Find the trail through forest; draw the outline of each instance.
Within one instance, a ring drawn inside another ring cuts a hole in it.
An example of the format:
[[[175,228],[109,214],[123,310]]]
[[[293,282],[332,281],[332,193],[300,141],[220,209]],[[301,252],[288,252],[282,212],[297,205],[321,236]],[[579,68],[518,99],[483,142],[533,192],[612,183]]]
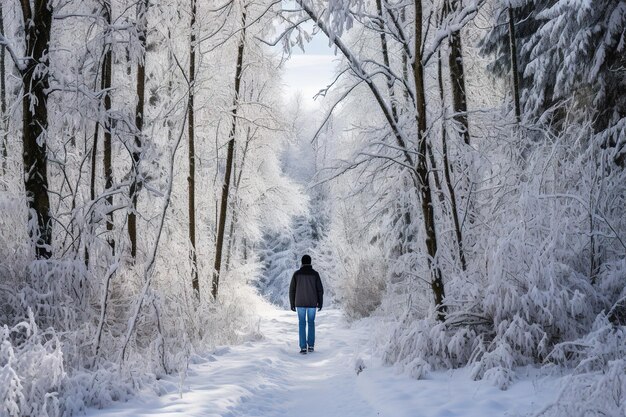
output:
[[[374,334],[366,321],[349,326],[339,310],[321,310],[316,319],[316,352],[305,355],[298,354],[296,314],[267,307],[260,318],[260,334],[258,340],[250,340],[238,346],[218,348],[211,354],[191,366],[187,378],[183,381],[174,377],[164,383],[169,392],[159,397],[145,393],[127,403],[118,403],[106,410],[90,410],[88,417],[174,416],[233,417],[261,416],[266,417],[364,417],[377,416],[400,417],[437,417],[452,416],[475,417],[533,415],[555,397],[558,384],[555,379],[530,376],[519,381],[506,391],[501,391],[483,381],[470,381],[467,369],[435,373],[427,380],[415,380],[395,372],[393,368],[382,366],[372,358],[368,339]],[[358,375],[356,369],[361,362],[366,366]]]
[[[626,417],[626,0],[409,0],[405,1],[301,0],[1,0],[0,15],[0,417],[132,416],[387,417]],[[317,352],[302,357],[298,352],[296,315],[285,307],[290,280],[306,253],[323,281],[325,309],[319,313]]]

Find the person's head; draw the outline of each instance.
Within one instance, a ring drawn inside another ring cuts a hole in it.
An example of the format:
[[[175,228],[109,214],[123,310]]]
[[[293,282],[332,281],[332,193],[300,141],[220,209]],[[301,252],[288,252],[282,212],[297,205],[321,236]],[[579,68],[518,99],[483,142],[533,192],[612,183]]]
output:
[[[310,256],[308,255],[303,255],[301,259],[302,265],[311,265],[312,261]]]

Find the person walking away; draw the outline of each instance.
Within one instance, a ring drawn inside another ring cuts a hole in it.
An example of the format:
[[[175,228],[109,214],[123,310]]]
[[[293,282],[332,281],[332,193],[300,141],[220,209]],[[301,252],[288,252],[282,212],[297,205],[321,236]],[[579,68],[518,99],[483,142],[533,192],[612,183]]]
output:
[[[291,310],[295,312],[297,308],[299,323],[299,339],[300,353],[303,354],[314,351],[315,339],[315,322],[316,310],[321,311],[323,304],[323,295],[324,291],[320,277],[317,271],[312,268],[312,263],[310,255],[304,255],[301,260],[303,265],[293,274],[290,285],[289,292]],[[308,321],[308,335],[306,333]]]

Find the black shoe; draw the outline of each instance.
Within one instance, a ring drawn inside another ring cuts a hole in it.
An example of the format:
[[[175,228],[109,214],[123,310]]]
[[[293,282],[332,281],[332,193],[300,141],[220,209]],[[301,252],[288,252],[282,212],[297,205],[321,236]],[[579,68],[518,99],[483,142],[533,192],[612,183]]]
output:
[[[308,348],[308,352],[314,352],[314,348],[313,346],[309,346]]]
[[[307,349],[305,348],[300,350],[300,354],[307,354]]]

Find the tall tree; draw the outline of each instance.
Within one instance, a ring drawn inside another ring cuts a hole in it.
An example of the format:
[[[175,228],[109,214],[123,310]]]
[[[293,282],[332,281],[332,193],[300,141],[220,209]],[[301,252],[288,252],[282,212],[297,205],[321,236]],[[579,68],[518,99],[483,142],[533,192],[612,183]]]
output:
[[[234,153],[235,137],[237,126],[237,111],[239,103],[239,96],[243,66],[243,59],[245,46],[246,24],[246,9],[244,5],[242,12],[242,27],[238,45],[237,61],[235,75],[232,119],[228,143],[226,165],[223,184],[218,222],[218,231],[216,243],[214,270],[212,282],[212,295],[214,299],[217,299],[222,259],[226,219],[228,204],[230,182],[234,160]]]
[[[391,130],[404,159],[403,164],[411,167],[412,176],[421,205],[425,244],[428,257],[428,265],[431,276],[430,282],[438,318],[442,322],[445,318],[446,308],[443,302],[445,295],[443,276],[441,269],[438,264],[438,247],[434,216],[433,197],[435,193],[430,184],[429,177],[428,157],[431,151],[428,145],[426,95],[424,83],[424,66],[422,49],[423,33],[423,17],[421,0],[415,0],[414,7],[415,13],[414,36],[412,44],[414,49],[409,53],[411,42],[403,37],[403,31],[398,31],[398,35],[403,41],[403,47],[412,57],[411,67],[415,89],[414,99],[417,130],[417,152],[411,152],[408,147],[406,138],[402,127],[396,120],[385,99],[371,77],[364,68],[363,63],[343,41],[340,36],[336,36],[316,11],[308,4],[302,0],[297,0],[298,4],[304,11],[316,24],[325,35],[329,37],[346,58],[356,77],[363,81],[373,95]],[[398,18],[390,14],[391,19],[397,28]],[[412,153],[416,155],[416,161],[413,157]]]
[[[539,29],[532,33],[520,49],[530,57],[522,72],[529,81],[529,88],[522,93],[524,112],[539,117],[551,112],[549,104],[570,102],[581,111],[579,115],[584,118],[592,117],[594,132],[604,135],[605,146],[616,148],[615,161],[624,166],[626,155],[623,139],[624,135],[622,126],[626,117],[626,62],[625,43],[626,23],[626,3],[622,0],[594,0],[593,5],[581,0],[569,2],[557,1],[537,14]],[[573,116],[572,111],[562,111],[560,122],[565,123]],[[523,17],[516,14],[517,22]],[[555,37],[555,32],[561,36]]]
[[[534,84],[530,77],[524,76],[524,71],[531,59],[530,49],[523,47],[536,32],[540,29],[542,20],[539,15],[558,0],[536,0],[517,5],[507,1],[496,3],[493,26],[479,43],[480,53],[486,56],[490,55],[494,60],[487,65],[487,69],[497,75],[510,81],[511,95],[513,102],[513,109],[517,122],[521,119],[522,108],[526,106],[528,95],[524,96],[524,91],[536,90],[547,100],[541,110],[542,112],[556,104],[551,100],[553,87],[553,78],[544,86]]]
[[[237,173],[236,165],[233,166],[234,190],[235,205],[234,203],[230,224],[228,238],[228,245],[226,253],[226,262],[225,266],[226,270],[229,270],[231,256],[232,256],[233,245],[235,244],[235,239],[236,227],[238,220],[237,201],[240,200],[239,195],[240,184],[243,177],[246,160],[250,144],[254,137],[255,133],[252,132],[249,125],[246,130],[246,138],[241,158],[241,164]]]
[[[111,97],[112,77],[112,65],[113,61],[111,35],[112,9],[110,0],[105,0],[103,4],[103,11],[105,19],[107,23],[107,34],[105,44],[105,50],[102,73],[102,89],[105,93],[104,98],[104,122],[103,131],[104,135],[103,154],[103,166],[105,182],[105,193],[113,187],[112,148],[112,128],[111,117],[112,101]],[[113,213],[109,212],[107,218],[106,228],[109,233],[108,240],[110,246],[113,254],[115,253],[115,241],[111,235],[114,226],[113,219]],[[109,208],[113,206],[113,195],[107,193],[106,202]]]
[[[131,205],[128,215],[128,231],[131,247],[131,257],[135,259],[137,251],[137,232],[136,215],[138,194],[140,186],[140,177],[139,166],[141,157],[142,139],[145,116],[145,86],[146,78],[145,71],[146,49],[147,27],[147,15],[149,0],[143,0],[137,3],[137,27],[139,46],[139,54],[137,66],[136,83],[136,88],[137,100],[135,114],[135,123],[134,142],[131,146],[132,170],[129,194]]]
[[[8,125],[8,118],[6,112],[6,65],[5,61],[6,57],[6,51],[4,47],[0,47],[0,103],[2,130],[2,137],[0,137],[0,154],[2,157],[2,163],[0,167],[2,174],[6,170],[6,166],[8,154],[7,147]],[[4,24],[3,5],[0,3],[0,33],[4,34]]]
[[[423,224],[425,233],[425,241],[428,257],[428,263],[431,275],[430,283],[433,294],[438,319],[442,321],[445,319],[445,307],[443,303],[445,293],[442,273],[437,260],[438,247],[433,204],[433,191],[429,183],[429,171],[426,157],[428,152],[427,137],[427,118],[426,95],[424,81],[424,66],[422,58],[422,51],[423,31],[422,24],[423,12],[421,0],[414,0],[415,12],[415,22],[413,72],[414,78],[416,104],[418,156],[416,167],[418,186],[418,191],[421,203]]]
[[[20,5],[23,22],[22,26],[25,56],[20,58],[17,53],[10,45],[2,32],[0,39],[3,49],[7,48],[22,79],[23,91],[22,124],[24,184],[29,207],[36,217],[36,229],[28,231],[35,244],[37,258],[49,258],[51,254],[52,228],[48,190],[47,157],[48,111],[47,102],[49,91],[49,47],[53,10],[53,4],[45,0],[35,0],[33,4],[29,1],[21,0]]]
[[[91,146],[91,162],[89,182],[89,198],[94,202],[96,198],[96,183],[98,160],[98,142],[100,138],[100,125],[102,122],[99,118],[95,123],[93,135],[93,142]],[[102,55],[102,63],[96,75],[94,90],[97,90],[98,86],[98,75],[100,78],[100,91],[105,91],[105,96],[110,93],[104,89],[107,69],[107,52],[110,47],[107,43],[107,38],[106,34],[107,28],[105,32]],[[85,266],[89,266],[89,249],[88,244],[85,244]],[[102,14],[107,22],[105,9],[103,6],[103,10]],[[90,220],[92,220],[91,225],[93,228],[93,212]]]
[[[517,40],[515,32],[515,27],[514,10],[512,7],[508,7],[508,30],[509,46],[512,86],[512,90],[514,102],[514,109],[517,123],[519,123],[521,119],[519,73],[517,59],[517,48],[516,44]]]
[[[389,50],[384,22],[385,21],[385,17],[382,5],[382,0],[376,0],[376,5],[378,16],[378,28],[380,32],[381,51],[383,57],[383,61],[386,71],[385,76],[386,74],[387,87],[391,103],[392,114],[395,120],[398,121],[398,113],[394,87],[394,79],[390,73],[391,68],[391,64],[389,56]]]
[[[469,145],[470,141],[469,126],[467,112],[467,99],[465,83],[465,73],[463,61],[460,29],[452,31],[449,37],[449,47],[450,49],[448,57],[453,105],[454,114],[453,118],[460,128],[462,137],[465,143]],[[460,4],[459,0],[446,0],[444,3],[444,16],[449,16],[458,11]]]
[[[463,244],[461,225],[459,219],[457,198],[454,184],[448,150],[447,113],[442,68],[442,51],[440,47],[437,51],[437,76],[442,112],[442,127],[441,134],[442,146],[441,151],[444,179],[449,198],[450,212],[453,222],[459,261],[462,270],[466,271],[467,265]],[[455,30],[449,34],[449,50],[448,57],[453,106],[454,121],[457,125],[456,131],[460,131],[461,137],[466,144],[470,144],[469,128],[467,115],[465,81],[460,36],[460,30]],[[451,13],[457,11],[458,4],[445,1],[440,16],[439,26],[448,25]]]
[[[450,204],[450,209],[454,227],[460,265],[463,271],[467,270],[467,265],[463,243],[463,237],[459,219],[456,194],[452,178],[448,152],[446,122],[445,111],[446,107],[442,71],[442,63],[441,52],[438,50],[438,81],[441,103],[444,114],[442,118],[442,157],[444,176],[446,187],[448,191]]]
[[[188,205],[189,227],[189,237],[191,245],[192,279],[192,287],[195,293],[199,294],[199,283],[197,265],[196,242],[195,195],[195,143],[194,120],[195,67],[196,35],[196,0],[191,0],[190,33],[189,83],[188,104],[188,161],[189,165],[188,184]]]

